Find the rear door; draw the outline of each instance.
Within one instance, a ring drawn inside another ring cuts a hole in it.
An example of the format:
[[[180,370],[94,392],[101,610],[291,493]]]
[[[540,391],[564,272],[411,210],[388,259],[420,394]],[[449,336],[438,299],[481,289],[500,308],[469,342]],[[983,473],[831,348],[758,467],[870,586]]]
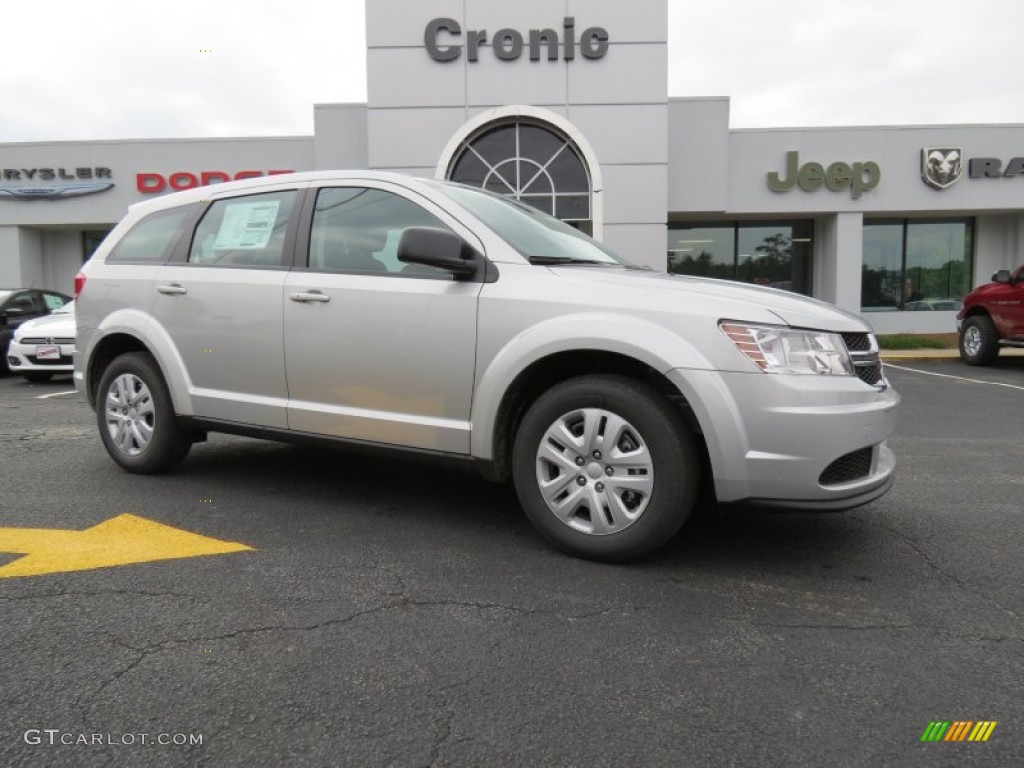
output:
[[[300,190],[292,184],[253,194],[216,199],[210,204],[192,233],[168,263],[158,268],[152,285],[153,297],[151,313],[168,336],[187,373],[195,416],[236,423],[285,428],[287,395],[282,334],[282,289],[291,260]]]
[[[407,227],[428,226],[453,230],[482,253],[482,246],[467,229],[432,202],[395,184],[356,182],[318,186],[309,219],[303,222],[309,233],[297,242],[297,267],[286,278],[283,303],[286,369],[289,393],[288,423],[291,430],[381,443],[460,453],[469,453],[469,421],[474,377],[477,305],[482,283],[457,281],[440,269],[402,264],[396,257],[398,240]]]

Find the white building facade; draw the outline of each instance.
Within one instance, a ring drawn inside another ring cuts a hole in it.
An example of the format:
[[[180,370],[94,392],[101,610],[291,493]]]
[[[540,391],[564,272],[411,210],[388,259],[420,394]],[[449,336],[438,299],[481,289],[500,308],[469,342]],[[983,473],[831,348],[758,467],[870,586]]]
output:
[[[1024,263],[1024,125],[957,125],[731,130],[728,98],[672,98],[668,97],[667,0],[523,0],[375,0],[367,3],[367,104],[316,104],[313,137],[149,140],[0,144],[0,287],[36,286],[68,292],[80,264],[131,203],[178,189],[256,174],[338,168],[386,169],[461,181],[512,196],[574,223],[633,261],[663,270],[746,281],[799,291],[863,314],[879,332],[950,332],[960,297],[995,271]]]

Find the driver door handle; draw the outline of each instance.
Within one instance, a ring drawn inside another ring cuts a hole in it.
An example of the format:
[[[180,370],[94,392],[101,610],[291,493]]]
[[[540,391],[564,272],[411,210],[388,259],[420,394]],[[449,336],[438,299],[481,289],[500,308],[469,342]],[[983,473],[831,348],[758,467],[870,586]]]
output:
[[[330,297],[320,291],[314,289],[306,292],[293,292],[289,294],[289,298],[293,301],[301,303],[305,303],[316,302],[325,303],[330,301]]]
[[[171,284],[166,284],[157,286],[157,291],[162,294],[169,295],[182,295],[187,294],[187,289],[176,283]]]

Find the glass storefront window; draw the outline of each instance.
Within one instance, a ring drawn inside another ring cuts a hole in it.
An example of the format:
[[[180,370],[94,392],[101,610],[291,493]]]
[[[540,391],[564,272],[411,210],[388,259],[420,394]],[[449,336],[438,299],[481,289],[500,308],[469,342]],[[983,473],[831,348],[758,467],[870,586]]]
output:
[[[874,311],[895,310],[899,308],[902,292],[903,280],[902,273],[903,227],[902,223],[880,223],[863,226],[862,291],[862,311]]]
[[[813,221],[797,221],[792,222],[723,223],[719,224],[671,224],[668,233],[668,272],[673,273],[727,279],[779,288],[809,295],[811,288],[810,270]]]
[[[668,232],[668,271],[671,273],[728,279],[735,279],[735,235],[732,227],[696,227],[670,228]]]
[[[862,311],[912,311],[959,310],[964,294],[969,293],[973,250],[973,219],[921,220],[865,221],[862,275]]]
[[[89,259],[102,242],[110,230],[98,231],[82,231],[83,263]]]

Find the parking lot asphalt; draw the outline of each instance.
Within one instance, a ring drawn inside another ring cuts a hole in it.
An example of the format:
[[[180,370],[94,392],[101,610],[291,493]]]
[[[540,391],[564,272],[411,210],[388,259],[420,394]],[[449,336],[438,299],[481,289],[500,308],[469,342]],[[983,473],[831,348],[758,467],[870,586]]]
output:
[[[91,411],[64,378],[43,386],[0,377],[0,543],[54,541],[125,514],[249,549],[89,570],[0,578],[0,765],[11,766],[491,766],[1004,766],[1024,764],[1024,647],[1022,643],[1024,518],[1024,358],[1007,358],[991,369],[968,368],[958,362],[899,361],[886,369],[903,402],[893,447],[899,462],[897,484],[885,498],[855,511],[819,514],[742,509],[704,510],[667,549],[642,563],[616,567],[576,560],[549,549],[529,527],[509,489],[448,468],[213,435],[173,474],[146,478],[122,473],[103,452]],[[985,743],[921,742],[922,732],[934,721],[997,721]],[[22,555],[0,552],[0,573]]]

